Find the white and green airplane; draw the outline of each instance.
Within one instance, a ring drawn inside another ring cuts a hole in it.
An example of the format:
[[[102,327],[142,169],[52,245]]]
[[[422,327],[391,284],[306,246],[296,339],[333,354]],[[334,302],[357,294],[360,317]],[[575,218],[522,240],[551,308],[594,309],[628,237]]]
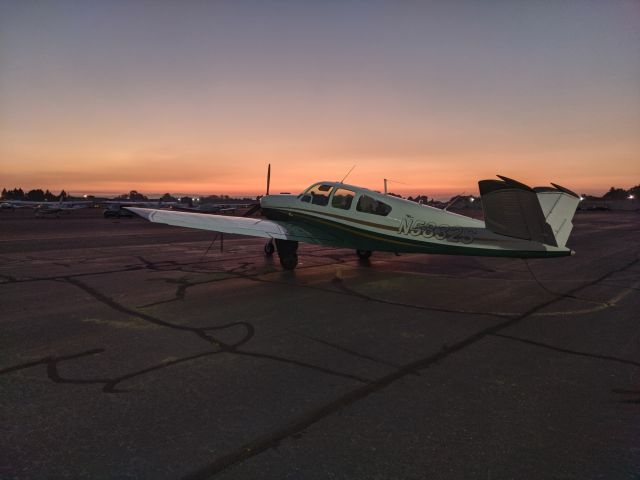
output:
[[[131,207],[126,208],[150,221],[183,227],[266,238],[265,253],[270,256],[276,249],[283,269],[293,270],[298,262],[297,250],[299,242],[354,249],[361,259],[366,259],[375,251],[529,258],[559,257],[575,254],[565,246],[573,226],[571,222],[580,199],[576,193],[558,185],[534,188],[500,175],[500,180],[483,180],[479,182],[484,217],[483,221],[360,187],[331,181],[315,183],[299,195],[281,194],[264,196],[254,210],[261,210],[262,218],[225,216]]]

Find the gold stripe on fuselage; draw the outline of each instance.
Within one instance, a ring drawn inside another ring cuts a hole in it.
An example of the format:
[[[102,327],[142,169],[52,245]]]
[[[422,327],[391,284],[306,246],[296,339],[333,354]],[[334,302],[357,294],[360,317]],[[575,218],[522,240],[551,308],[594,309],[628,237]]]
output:
[[[375,223],[335,214],[313,210],[304,209],[293,207],[287,207],[286,210],[294,210],[306,213],[323,215],[331,217],[342,220],[360,224],[376,228],[393,231],[397,231],[398,227]]]
[[[437,248],[439,246],[446,246],[459,247],[458,245],[442,244],[443,243],[421,240],[404,241],[400,239],[392,239],[386,236],[376,235],[376,232],[359,229],[337,222],[330,222],[318,217],[314,215],[309,215],[306,213],[319,213],[324,214],[324,212],[319,212],[295,208],[287,208],[287,210],[297,210],[304,213],[300,214],[304,217],[331,227],[337,228],[362,237],[378,241],[411,247],[416,247],[416,246]],[[361,223],[380,228],[383,228],[397,232],[397,227],[383,226],[369,222],[359,221],[356,223]],[[326,215],[344,219],[348,221],[353,221],[352,219],[336,215],[326,214]]]

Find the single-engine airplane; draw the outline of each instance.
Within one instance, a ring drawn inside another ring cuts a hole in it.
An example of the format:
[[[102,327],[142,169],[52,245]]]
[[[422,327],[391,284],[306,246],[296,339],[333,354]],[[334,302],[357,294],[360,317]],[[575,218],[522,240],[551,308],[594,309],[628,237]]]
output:
[[[356,186],[328,181],[315,183],[298,195],[269,195],[269,180],[266,193],[249,213],[260,210],[264,218],[236,217],[130,207],[124,207],[150,221],[183,227],[267,238],[264,254],[271,255],[276,249],[283,269],[293,270],[298,262],[297,250],[299,242],[354,249],[360,259],[368,259],[373,251],[467,255],[525,258],[546,258],[573,255],[573,251],[565,246],[573,226],[571,221],[580,200],[577,194],[559,185],[533,188],[504,176],[498,176],[501,180],[481,180],[479,185],[484,215],[483,221]]]

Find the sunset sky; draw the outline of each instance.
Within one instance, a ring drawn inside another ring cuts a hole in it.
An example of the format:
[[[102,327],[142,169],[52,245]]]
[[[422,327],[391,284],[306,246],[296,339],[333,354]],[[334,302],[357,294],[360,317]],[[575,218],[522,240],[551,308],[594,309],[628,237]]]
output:
[[[626,188],[640,183],[640,1],[324,1],[0,0],[0,187],[65,189],[73,193],[142,191],[148,193],[263,194],[267,163],[273,164],[272,190],[297,192],[317,180],[339,180],[356,164],[348,182],[381,190],[384,177],[404,182],[390,185],[396,193],[438,196],[477,192],[477,181],[499,173],[535,186],[555,182],[582,193],[602,193],[613,185]]]

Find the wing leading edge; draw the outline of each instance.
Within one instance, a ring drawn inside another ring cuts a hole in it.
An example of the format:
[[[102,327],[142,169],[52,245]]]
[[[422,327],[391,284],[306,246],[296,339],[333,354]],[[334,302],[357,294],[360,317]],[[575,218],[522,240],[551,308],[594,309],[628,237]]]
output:
[[[302,228],[289,226],[276,221],[254,218],[184,212],[132,207],[122,207],[154,223],[161,223],[175,226],[226,233],[274,239],[300,241],[310,243],[322,243],[326,239],[319,238],[315,233]]]

